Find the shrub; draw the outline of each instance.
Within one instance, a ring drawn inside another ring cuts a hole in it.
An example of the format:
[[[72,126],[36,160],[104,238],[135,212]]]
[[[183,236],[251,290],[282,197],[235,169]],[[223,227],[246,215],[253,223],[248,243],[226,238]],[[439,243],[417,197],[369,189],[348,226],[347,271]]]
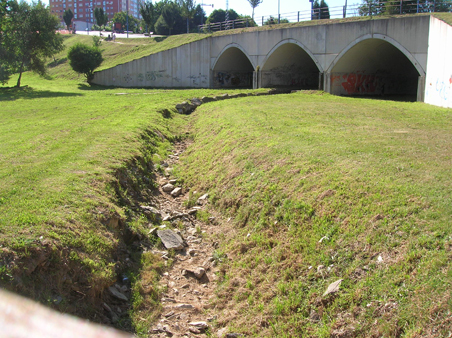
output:
[[[78,73],[84,74],[88,83],[92,80],[94,76],[94,70],[101,65],[103,59],[101,51],[95,46],[92,47],[81,43],[78,43],[71,48],[68,53],[69,64],[74,71]]]

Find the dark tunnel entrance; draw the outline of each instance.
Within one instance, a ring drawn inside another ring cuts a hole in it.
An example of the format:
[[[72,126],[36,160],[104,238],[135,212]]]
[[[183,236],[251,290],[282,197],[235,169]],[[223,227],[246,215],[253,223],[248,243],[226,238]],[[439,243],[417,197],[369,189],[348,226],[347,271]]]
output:
[[[319,89],[319,76],[320,72],[317,66],[311,57],[306,51],[296,44],[292,43],[285,43],[276,49],[268,58],[261,70],[260,75],[260,87],[284,87],[296,89]]]
[[[238,48],[234,47],[230,47],[221,54],[213,70],[213,88],[253,88],[253,74],[254,68],[246,55]]]
[[[394,99],[411,101],[415,101],[417,97],[419,73],[410,60],[396,47],[387,41],[380,39],[367,39],[355,45],[342,56],[332,69],[331,74],[331,93],[337,95],[362,96],[384,96]]]

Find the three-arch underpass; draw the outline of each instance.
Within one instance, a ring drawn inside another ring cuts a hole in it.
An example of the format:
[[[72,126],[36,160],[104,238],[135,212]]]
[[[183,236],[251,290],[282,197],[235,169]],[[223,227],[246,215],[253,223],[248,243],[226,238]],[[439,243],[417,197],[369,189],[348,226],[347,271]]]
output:
[[[448,107],[452,107],[452,67],[448,61],[452,55],[452,27],[431,15],[380,19],[320,24],[279,29],[256,29],[231,35],[214,36],[149,56],[99,72],[95,72],[94,83],[105,85],[144,87],[254,88],[321,89],[336,95],[401,97]]]

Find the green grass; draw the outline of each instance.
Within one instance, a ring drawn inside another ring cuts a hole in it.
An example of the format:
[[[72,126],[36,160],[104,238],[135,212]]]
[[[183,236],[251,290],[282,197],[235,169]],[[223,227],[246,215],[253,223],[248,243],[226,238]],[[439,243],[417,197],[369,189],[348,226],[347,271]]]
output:
[[[62,295],[65,300],[58,308],[63,311],[93,318],[96,308],[89,302],[79,302],[77,296],[83,299],[86,294],[99,300],[105,288],[113,283],[125,268],[122,253],[137,235],[147,242],[147,226],[152,220],[141,212],[139,204],[152,204],[154,183],[153,178],[154,164],[158,165],[165,157],[173,141],[185,134],[188,117],[175,113],[175,104],[197,97],[221,95],[226,91],[208,90],[170,90],[120,89],[89,86],[76,80],[58,79],[45,79],[26,73],[23,78],[23,88],[0,88],[1,113],[0,132],[0,267],[1,285],[44,302],[55,294]],[[140,257],[134,260],[139,265]]]
[[[177,35],[160,38],[137,38],[123,39],[119,38],[114,41],[102,41],[100,48],[103,54],[104,60],[103,64],[96,70],[101,70],[111,68],[118,65],[153,54],[206,38],[210,35],[204,34],[187,34],[183,35]],[[83,80],[82,76],[76,73],[70,69],[67,60],[68,49],[77,43],[81,42],[90,45],[93,43],[93,35],[64,35],[66,49],[55,56],[54,60],[49,60],[49,75],[60,78],[71,79],[78,79]],[[104,32],[104,38],[109,34]]]
[[[293,337],[297,336],[328,337],[348,333],[352,336],[370,336],[381,337],[429,335],[448,335],[451,303],[450,288],[452,280],[451,260],[452,174],[452,114],[450,110],[423,104],[335,97],[327,94],[298,93],[289,95],[246,98],[203,106],[195,113],[194,142],[183,159],[183,164],[178,170],[192,189],[209,193],[214,207],[233,219],[235,227],[218,236],[224,242],[220,249],[231,259],[222,266],[222,281],[215,306],[222,311],[217,324],[230,326],[233,332],[241,332],[251,336]],[[328,285],[340,278],[344,279],[337,295],[321,297]]]

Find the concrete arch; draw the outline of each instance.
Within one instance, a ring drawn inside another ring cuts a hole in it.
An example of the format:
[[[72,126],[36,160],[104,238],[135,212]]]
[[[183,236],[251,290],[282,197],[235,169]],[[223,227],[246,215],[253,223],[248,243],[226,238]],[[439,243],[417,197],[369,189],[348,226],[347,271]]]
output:
[[[283,45],[290,43],[298,46],[306,52],[311,58],[316,65],[320,72],[324,72],[323,68],[314,55],[304,44],[295,39],[289,38],[288,38],[277,43],[269,52],[264,59],[262,63],[262,69],[264,69],[266,63],[269,58],[277,49]]]
[[[259,74],[259,87],[287,87],[295,89],[318,89],[321,82],[321,75],[323,72],[323,68],[307,47],[296,39],[289,38],[281,41],[274,46],[266,56],[263,61]]]
[[[214,70],[217,65],[217,64],[220,59],[228,49],[232,48],[236,48],[240,50],[247,58],[253,67],[253,69],[256,69],[257,66],[252,60],[248,54],[243,48],[243,47],[236,43],[230,43],[224,47],[215,60],[211,67],[212,70]]]
[[[253,88],[253,75],[256,65],[251,60],[249,56],[243,48],[239,44],[231,43],[224,47],[223,49],[216,59],[211,69],[213,88]]]
[[[330,93],[338,95],[390,95],[395,99],[412,100],[421,98],[423,94],[423,82],[425,78],[425,71],[413,55],[402,45],[391,37],[380,34],[367,34],[357,38],[340,52],[329,66],[325,80],[325,87]]]
[[[336,57],[328,68],[326,73],[330,73],[334,67],[343,56],[353,47],[359,43],[365,40],[372,39],[378,39],[386,41],[390,43],[406,56],[417,70],[420,76],[425,76],[425,71],[416,59],[405,47],[395,40],[390,37],[386,35],[380,34],[368,34],[361,36],[344,48]]]

